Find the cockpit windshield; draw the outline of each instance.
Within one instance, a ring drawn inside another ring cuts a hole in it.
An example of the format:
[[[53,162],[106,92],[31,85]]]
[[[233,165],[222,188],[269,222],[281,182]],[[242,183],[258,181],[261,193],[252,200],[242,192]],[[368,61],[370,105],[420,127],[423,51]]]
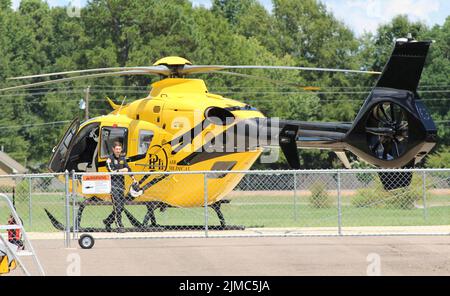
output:
[[[97,161],[97,157],[99,138],[99,123],[92,123],[82,128],[76,137],[69,155],[68,161],[66,166],[69,171],[83,172],[92,171],[96,171]]]
[[[77,118],[73,120],[65,134],[57,146],[53,150],[53,154],[48,167],[50,171],[55,172],[63,172],[65,169],[65,163],[66,165],[68,151],[71,144],[75,137],[79,127],[79,121]]]

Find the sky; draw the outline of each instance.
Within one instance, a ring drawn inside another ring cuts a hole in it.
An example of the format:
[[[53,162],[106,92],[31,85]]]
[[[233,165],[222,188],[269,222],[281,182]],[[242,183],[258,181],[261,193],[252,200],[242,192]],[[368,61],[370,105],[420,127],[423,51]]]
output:
[[[389,22],[395,15],[402,14],[408,15],[409,19],[413,21],[421,21],[430,26],[437,24],[442,25],[448,15],[450,15],[450,0],[321,0],[334,15],[346,24],[359,36],[365,32],[375,32],[377,27],[381,24]],[[86,4],[87,0],[46,0],[52,6],[66,6],[70,3],[75,6],[82,6]],[[191,0],[195,6],[200,6],[211,7],[211,0]],[[271,0],[259,0],[270,12],[272,9]],[[21,0],[13,0],[13,6],[17,8]]]

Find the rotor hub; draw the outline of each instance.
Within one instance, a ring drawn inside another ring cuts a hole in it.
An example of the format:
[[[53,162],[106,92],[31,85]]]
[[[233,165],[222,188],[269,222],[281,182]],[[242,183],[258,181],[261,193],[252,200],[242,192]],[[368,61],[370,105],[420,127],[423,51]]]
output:
[[[169,67],[172,66],[193,65],[192,64],[189,60],[188,60],[184,58],[176,56],[168,56],[170,57],[165,57],[160,59],[153,64],[155,66],[161,65],[165,65]]]
[[[153,64],[155,66],[165,66],[170,70],[170,74],[165,77],[174,78],[182,78],[185,76],[181,74],[180,75],[180,70],[182,70],[183,69],[185,65],[192,65],[192,63],[188,60],[184,58],[176,56],[171,56],[160,59]]]

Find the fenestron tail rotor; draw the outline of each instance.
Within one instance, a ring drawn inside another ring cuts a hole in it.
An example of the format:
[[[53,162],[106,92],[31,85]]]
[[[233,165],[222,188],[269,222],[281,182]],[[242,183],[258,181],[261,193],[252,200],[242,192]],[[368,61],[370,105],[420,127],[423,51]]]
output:
[[[408,144],[409,128],[407,113],[402,107],[392,102],[383,102],[374,106],[370,115],[367,121],[367,125],[366,129],[368,140],[369,149],[378,159],[387,160],[385,161],[392,160],[399,158],[406,150]]]
[[[340,122],[342,123],[306,122],[291,120],[280,122],[280,146],[286,145],[284,151],[287,159],[291,159],[290,165],[294,168],[299,167],[298,162],[293,163],[292,159],[298,157],[294,150],[287,145],[295,141],[297,148],[305,148],[328,149],[335,151],[346,167],[350,167],[343,151],[349,151],[361,159],[373,165],[386,169],[403,168],[410,168],[419,163],[434,147],[437,141],[437,129],[430,114],[417,92],[417,88],[429,49],[432,41],[398,41],[395,45],[393,52],[379,79],[362,106],[355,119],[352,123]],[[412,179],[412,172],[406,171],[387,171],[379,174],[381,182],[386,190],[391,190],[409,186]],[[289,133],[294,136],[287,137],[283,129],[286,127],[293,127]]]

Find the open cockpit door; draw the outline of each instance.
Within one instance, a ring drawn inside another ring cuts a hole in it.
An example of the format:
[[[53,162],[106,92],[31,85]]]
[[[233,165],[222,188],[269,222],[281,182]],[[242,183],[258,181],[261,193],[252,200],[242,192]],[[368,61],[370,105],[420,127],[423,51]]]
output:
[[[75,137],[80,125],[80,122],[78,118],[75,118],[71,123],[69,127],[64,135],[58,144],[53,150],[53,154],[48,167],[51,172],[62,172],[64,171],[67,160],[70,150],[71,145]]]

